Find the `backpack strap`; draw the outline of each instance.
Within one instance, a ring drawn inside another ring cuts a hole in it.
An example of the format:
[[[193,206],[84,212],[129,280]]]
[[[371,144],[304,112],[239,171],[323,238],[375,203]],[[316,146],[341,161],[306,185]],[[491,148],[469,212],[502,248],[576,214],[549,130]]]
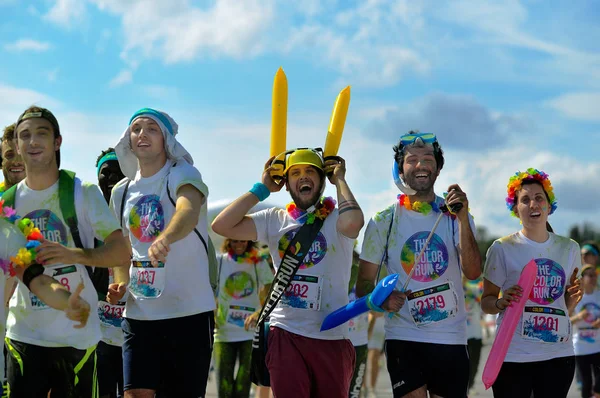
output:
[[[75,173],[67,170],[59,170],[59,204],[62,215],[69,229],[75,245],[78,248],[84,248],[81,240],[77,216],[75,208]]]
[[[128,188],[130,184],[131,180],[127,179],[121,200],[120,212],[120,216],[119,220],[120,224],[120,227],[123,228],[123,219],[125,202],[126,200],[126,196],[128,192]]]
[[[1,198],[4,202],[5,206],[14,208],[15,204],[15,202],[17,183],[3,193],[1,197]]]

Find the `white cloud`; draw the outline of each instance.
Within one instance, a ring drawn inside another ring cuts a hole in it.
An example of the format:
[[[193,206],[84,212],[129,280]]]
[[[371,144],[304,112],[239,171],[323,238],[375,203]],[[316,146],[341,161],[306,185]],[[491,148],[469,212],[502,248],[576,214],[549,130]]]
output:
[[[121,86],[129,83],[133,81],[133,76],[132,71],[128,69],[124,69],[119,72],[109,83],[109,87],[113,88]]]
[[[200,8],[182,0],[167,2],[160,0],[134,0],[125,5],[115,0],[92,0],[100,9],[104,9],[121,16],[125,40],[123,56],[127,62],[138,62],[138,57],[162,59],[167,64],[189,61],[204,57],[212,58],[224,56],[240,59],[256,55],[262,52],[264,39],[262,35],[273,19],[273,7],[271,1],[252,0],[240,2],[233,0],[217,0],[209,7]]]
[[[392,12],[394,8],[387,3],[372,0],[361,4],[356,8],[352,8],[337,12],[335,8],[324,13],[321,24],[314,22],[292,28],[284,48],[287,53],[297,55],[305,55],[315,62],[338,72],[342,75],[339,82],[372,87],[384,87],[393,86],[408,75],[416,74],[422,77],[430,73],[432,66],[421,50],[416,48],[412,40],[403,40],[407,35],[407,27],[402,20],[405,16]]]
[[[48,12],[48,13],[44,15],[44,19],[66,28],[69,28],[84,21],[86,16],[85,3],[83,0],[57,0]]]
[[[43,52],[47,51],[53,46],[48,42],[37,41],[32,39],[19,39],[13,43],[9,43],[4,46],[5,50],[15,52],[31,51],[36,52]]]
[[[46,107],[52,109],[61,107],[61,103],[55,99],[45,94],[33,90],[15,87],[3,84],[0,81],[0,126],[4,126],[15,122],[20,114],[31,105],[36,105]]]
[[[596,122],[600,121],[600,92],[578,92],[563,95],[551,100],[547,101],[546,105],[560,112],[566,116],[573,119]]]

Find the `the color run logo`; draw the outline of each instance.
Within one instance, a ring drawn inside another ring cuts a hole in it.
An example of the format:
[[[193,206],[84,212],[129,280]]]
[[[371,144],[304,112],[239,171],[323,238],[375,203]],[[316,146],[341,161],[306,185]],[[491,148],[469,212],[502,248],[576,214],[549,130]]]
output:
[[[582,310],[586,310],[586,314],[584,320],[585,322],[590,324],[596,321],[600,316],[600,306],[595,303],[591,302],[584,305],[583,304]]]
[[[304,259],[302,265],[298,268],[303,269],[310,268],[320,262],[324,257],[327,251],[327,241],[321,232],[319,232],[315,240],[311,246],[308,253]],[[280,239],[278,247],[280,257],[283,258],[284,253],[299,228],[288,232]]]
[[[445,272],[448,267],[448,251],[441,237],[434,233],[428,245],[418,263],[415,265],[415,260],[425,244],[430,231],[422,231],[414,234],[407,240],[402,249],[401,256],[401,263],[406,273],[409,274],[414,263],[415,269],[411,279],[422,282],[429,282],[440,278]]]
[[[44,209],[39,210],[35,210],[25,215],[25,218],[29,218],[40,231],[46,240],[59,243],[66,246],[68,245],[68,237],[65,225],[63,223],[52,211]]]
[[[254,282],[251,277],[247,272],[242,271],[238,271],[233,273],[226,279],[224,287],[224,291],[231,297],[235,299],[240,299],[246,297],[250,295],[254,292]]]
[[[161,233],[164,228],[164,212],[158,195],[144,195],[132,208],[129,217],[129,223],[130,229],[134,236],[141,242],[152,242]]]
[[[566,282],[565,273],[562,267],[553,260],[544,258],[539,258],[535,260],[537,267],[537,274],[534,285],[529,298],[532,301],[538,304],[543,305],[551,304],[561,297],[564,291],[564,287]]]

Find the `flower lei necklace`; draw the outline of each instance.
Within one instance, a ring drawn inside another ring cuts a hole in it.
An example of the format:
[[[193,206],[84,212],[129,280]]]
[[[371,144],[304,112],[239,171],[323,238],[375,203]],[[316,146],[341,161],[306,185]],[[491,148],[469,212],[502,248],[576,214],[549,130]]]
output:
[[[23,233],[27,240],[26,246],[19,249],[17,255],[10,258],[10,261],[0,259],[0,266],[5,273],[9,273],[11,276],[15,276],[14,266],[25,268],[35,262],[36,254],[35,248],[40,245],[43,238],[40,230],[34,226],[34,224],[29,218],[24,218],[15,223],[19,218],[13,208],[4,205],[4,201],[0,199],[0,218],[12,224],[16,223],[20,231]]]
[[[247,251],[240,255],[235,254],[233,250],[229,248],[228,254],[232,259],[238,263],[244,263],[256,264],[265,259],[265,257],[260,254],[256,248],[251,248],[251,250]]]
[[[397,196],[400,205],[409,210],[415,211],[425,215],[428,215],[432,211],[436,213],[440,212],[439,205],[435,201],[431,202],[424,202],[416,201],[411,203],[411,202],[407,194],[401,194]]]
[[[6,186],[5,181],[1,181],[3,182],[0,182],[0,194],[4,193],[6,190]]]
[[[289,203],[286,207],[287,212],[294,220],[298,220],[306,216],[306,224],[310,224],[314,223],[315,218],[325,219],[335,208],[336,202],[332,197],[322,197],[317,205],[315,211],[309,212],[299,209],[294,202]]]

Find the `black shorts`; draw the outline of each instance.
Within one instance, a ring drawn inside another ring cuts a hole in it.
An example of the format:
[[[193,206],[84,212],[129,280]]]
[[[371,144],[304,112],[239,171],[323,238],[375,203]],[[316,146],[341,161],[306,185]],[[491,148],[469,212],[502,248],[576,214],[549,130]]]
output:
[[[544,361],[530,362],[523,363],[507,362],[503,363],[497,378],[495,382],[492,386],[493,392],[495,398],[530,398],[531,396],[549,398],[566,398],[574,377],[575,369],[575,356],[569,357],[562,357]]]
[[[97,368],[99,389],[101,397],[107,396],[111,398],[121,398],[123,395],[123,359],[121,347],[111,345],[100,341],[97,347]]]
[[[385,349],[388,371],[390,375],[394,397],[401,397],[426,385],[430,393],[447,398],[465,398],[467,393],[469,374],[469,359],[466,345],[454,345],[426,343],[398,340],[386,340]]]
[[[34,345],[11,340],[7,338],[6,343],[8,351],[8,382],[11,398],[47,398],[48,392],[52,390],[51,397],[69,398],[90,397],[98,397],[98,392],[96,366],[96,347],[94,346],[86,350],[81,350],[70,347],[51,348]]]
[[[212,353],[214,323],[213,310],[203,313],[185,317],[151,321],[147,321],[124,318],[122,324],[124,333],[123,360],[124,390],[141,389],[148,389],[156,391],[158,397],[203,397],[205,394]]]

